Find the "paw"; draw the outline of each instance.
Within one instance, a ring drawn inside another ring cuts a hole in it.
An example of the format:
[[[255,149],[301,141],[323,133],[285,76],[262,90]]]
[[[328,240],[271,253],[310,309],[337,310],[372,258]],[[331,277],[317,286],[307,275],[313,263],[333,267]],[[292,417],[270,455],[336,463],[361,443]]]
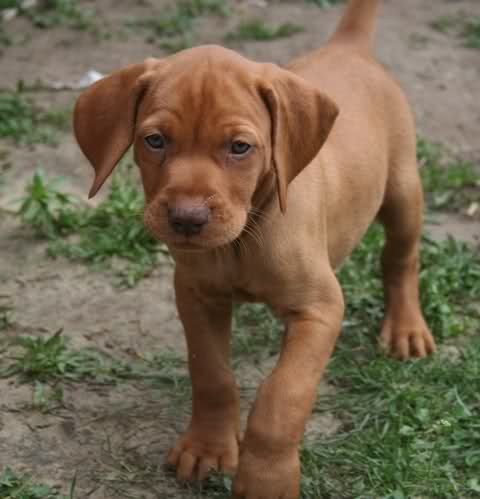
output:
[[[170,451],[167,460],[169,466],[176,468],[177,479],[181,481],[202,481],[212,472],[219,471],[233,475],[237,469],[239,448],[238,447],[238,439],[235,431],[216,432],[212,434],[211,430],[202,431],[201,429],[189,429],[186,433],[179,438],[176,444]]]
[[[256,456],[247,450],[243,450],[241,456],[238,471],[233,482],[232,491],[232,499],[298,499],[300,496],[300,464],[299,455],[297,450],[292,451],[286,455],[279,456],[275,454],[269,455],[265,453]]]
[[[436,351],[435,342],[431,333],[422,316],[414,320],[394,320],[386,317],[382,329],[379,340],[380,345],[386,354],[401,360],[406,360],[413,357],[422,358]]]

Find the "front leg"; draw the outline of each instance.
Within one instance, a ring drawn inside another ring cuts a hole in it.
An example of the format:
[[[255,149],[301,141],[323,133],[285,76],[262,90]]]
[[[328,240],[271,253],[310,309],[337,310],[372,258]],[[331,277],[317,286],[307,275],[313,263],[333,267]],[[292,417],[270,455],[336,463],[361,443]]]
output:
[[[167,463],[177,468],[177,479],[182,480],[203,480],[211,470],[219,470],[233,474],[237,468],[238,458],[239,424],[239,395],[230,366],[230,343],[232,306],[231,301],[209,297],[195,289],[177,268],[175,276],[175,287],[178,312],[184,327],[187,341],[189,367],[192,384],[192,416],[188,429],[179,439],[169,454]]]
[[[245,438],[242,445],[238,472],[233,485],[233,497],[239,499],[297,499],[300,494],[300,464],[298,447],[303,436],[306,421],[310,414],[316,397],[318,383],[334,348],[337,337],[340,331],[343,314],[343,297],[335,277],[332,273],[323,278],[322,285],[322,298],[315,302],[290,312],[287,317],[287,330],[278,364],[270,375],[259,388],[256,400],[249,417]]]

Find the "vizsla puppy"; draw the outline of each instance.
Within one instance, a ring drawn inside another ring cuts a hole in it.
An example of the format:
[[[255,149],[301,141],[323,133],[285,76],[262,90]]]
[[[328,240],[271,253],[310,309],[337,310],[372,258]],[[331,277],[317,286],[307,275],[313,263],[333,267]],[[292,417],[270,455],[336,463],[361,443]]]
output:
[[[423,196],[416,165],[414,120],[402,90],[372,57],[371,46],[378,0],[351,0],[337,29],[324,48],[297,59],[284,67],[253,62],[229,50],[215,46],[196,47],[162,59],[153,59],[121,69],[93,85],[80,96],[75,111],[75,133],[82,150],[95,169],[95,179],[89,195],[94,196],[132,142],[145,193],[144,222],[153,235],[166,242],[176,262],[175,285],[178,311],[186,333],[193,390],[193,411],[189,427],[170,452],[168,460],[182,480],[203,479],[212,468],[234,473],[233,497],[251,499],[294,499],[299,497],[300,467],[298,447],[316,396],[317,386],[340,333],[344,307],[342,293],[334,271],[352,250],[376,217],[385,225],[386,243],[382,259],[385,293],[385,316],[380,339],[389,354],[402,359],[426,356],[436,348],[419,306],[418,255],[422,218]],[[286,331],[278,364],[260,387],[241,444],[239,429],[239,396],[229,363],[232,302],[265,301],[286,321]]]

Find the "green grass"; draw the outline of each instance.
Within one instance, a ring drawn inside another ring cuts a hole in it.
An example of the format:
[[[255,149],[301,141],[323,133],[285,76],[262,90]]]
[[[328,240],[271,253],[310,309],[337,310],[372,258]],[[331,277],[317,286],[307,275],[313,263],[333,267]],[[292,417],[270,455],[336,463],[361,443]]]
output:
[[[465,209],[470,203],[480,201],[480,176],[471,162],[456,158],[441,144],[431,142],[419,137],[417,141],[417,156],[424,189],[429,207],[435,209],[447,209],[451,211]]]
[[[169,52],[174,52],[193,46],[193,31],[195,19],[207,15],[214,15],[224,17],[230,15],[231,11],[228,3],[223,0],[183,0],[176,3],[176,6],[165,14],[143,19],[131,19],[126,22],[127,27],[134,29],[138,28],[146,30],[150,33],[147,38],[147,42],[154,43],[158,42],[163,49]]]
[[[164,247],[155,240],[145,229],[142,221],[143,203],[143,195],[133,179],[131,166],[127,166],[113,176],[110,190],[106,198],[95,208],[84,204],[59,189],[62,178],[47,179],[42,170],[37,170],[26,190],[25,196],[21,199],[18,214],[23,223],[33,228],[37,236],[49,240],[48,254],[53,257],[64,256],[72,260],[80,261],[115,271],[117,285],[131,287],[153,270],[158,261],[159,253],[165,252]]]
[[[466,46],[472,48],[480,49],[480,16],[474,18],[468,19],[464,24],[461,36],[464,40]]]
[[[58,141],[58,132],[66,130],[70,127],[71,113],[70,109],[47,111],[36,106],[31,99],[22,91],[21,86],[15,91],[10,91],[0,90],[0,139],[11,138],[16,144],[23,145],[28,145],[40,143],[51,145],[56,145]]]
[[[327,8],[331,7],[336,4],[342,3],[345,1],[343,0],[306,0],[307,3],[311,3],[316,5],[319,7],[323,8]]]
[[[90,7],[85,7],[75,0],[48,0],[39,7],[24,11],[24,15],[30,19],[33,25],[39,28],[46,29],[61,26],[83,31],[93,28],[93,24],[95,19],[95,11]]]
[[[240,23],[234,31],[226,35],[226,39],[232,41],[245,40],[268,41],[288,37],[303,31],[303,27],[292,23],[285,23],[278,25],[270,25],[260,19],[254,19]]]
[[[3,499],[75,499],[75,490],[76,478],[74,477],[71,483],[69,494],[68,496],[59,493],[57,489],[44,484],[36,483],[33,481],[32,477],[27,474],[21,473],[15,473],[11,468],[7,466],[2,471],[0,475],[0,497]]]
[[[19,3],[18,0],[0,0],[0,10],[8,9],[17,7]]]
[[[190,392],[190,381],[186,371],[186,361],[167,349],[160,354],[146,356],[132,361],[115,358],[88,347],[77,349],[71,348],[61,329],[54,334],[41,336],[19,336],[8,342],[0,359],[0,377],[18,376],[21,381],[34,384],[33,407],[47,412],[52,410],[52,406],[61,406],[63,401],[63,388],[60,382],[79,382],[84,381],[97,384],[109,384],[113,385],[130,380],[140,380],[169,389],[172,395],[178,399],[185,399]]]
[[[0,331],[4,330],[12,324],[13,311],[13,307],[9,300],[9,297],[0,295]]]
[[[466,47],[480,49],[480,16],[474,16],[463,13],[460,13],[455,15],[448,15],[439,17],[430,23],[430,26],[434,29],[445,34],[453,33],[453,34],[461,39]]]
[[[480,471],[480,414],[478,402],[478,377],[480,373],[480,341],[472,340],[462,353],[460,362],[454,363],[437,356],[431,359],[401,364],[383,357],[358,336],[352,334],[341,342],[329,367],[328,379],[336,385],[336,395],[319,398],[315,411],[334,411],[343,423],[342,428],[334,437],[305,448],[302,454],[304,473],[303,485],[304,497],[389,497],[465,498],[477,496]]]

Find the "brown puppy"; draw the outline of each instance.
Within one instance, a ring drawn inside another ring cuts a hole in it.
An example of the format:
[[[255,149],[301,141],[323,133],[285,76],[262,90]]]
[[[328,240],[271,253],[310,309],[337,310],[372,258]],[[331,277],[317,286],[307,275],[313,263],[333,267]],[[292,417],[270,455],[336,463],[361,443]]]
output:
[[[186,332],[193,389],[192,422],[168,456],[180,479],[203,479],[212,468],[235,473],[234,497],[252,499],[293,499],[299,496],[300,467],[298,447],[316,395],[318,383],[340,332],[344,308],[342,293],[333,270],[346,258],[376,217],[385,225],[387,243],[382,258],[386,311],[380,339],[390,354],[400,358],[423,357],[436,348],[421,313],[418,294],[418,255],[423,199],[416,163],[414,121],[401,89],[372,58],[370,47],[378,0],[351,0],[335,34],[324,48],[291,62],[286,68],[253,62],[219,46],[196,47],[166,58],[129,66],[101,80],[82,94],[75,109],[75,132],[82,150],[95,168],[94,195],[133,142],[146,196],[145,223],[153,234],[167,243],[176,262],[175,283],[178,311]],[[239,452],[239,396],[229,364],[231,310],[234,301],[264,301],[287,322],[279,363],[260,387]]]

